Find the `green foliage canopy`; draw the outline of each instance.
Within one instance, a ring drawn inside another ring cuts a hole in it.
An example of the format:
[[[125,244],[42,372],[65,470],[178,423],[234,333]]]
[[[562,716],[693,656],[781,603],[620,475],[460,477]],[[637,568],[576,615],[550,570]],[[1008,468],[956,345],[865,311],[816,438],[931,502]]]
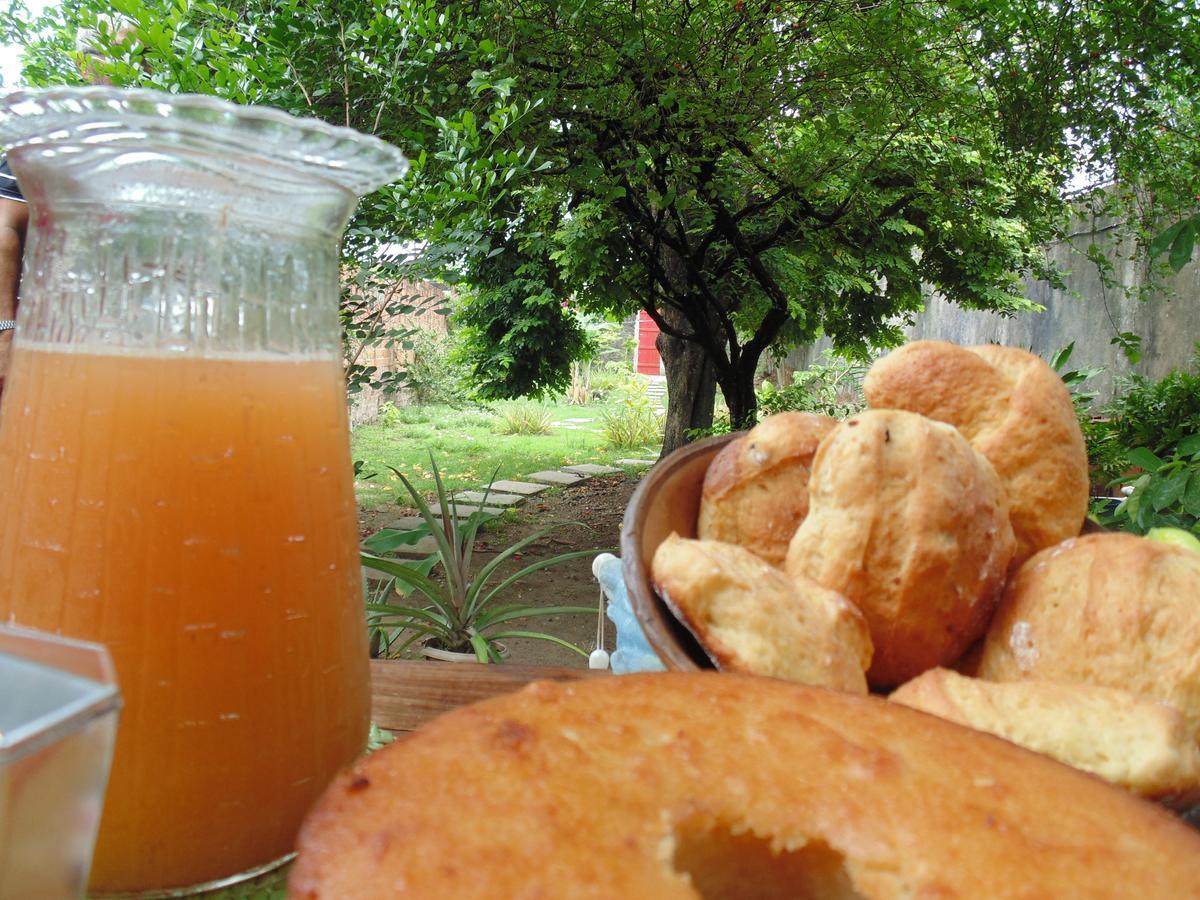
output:
[[[347,237],[347,254],[373,266],[376,245],[397,239],[424,242],[418,269],[464,286],[460,320],[481,392],[497,397],[558,389],[586,340],[564,303],[615,316],[644,308],[668,334],[701,348],[738,424],[754,417],[753,373],[764,352],[828,335],[851,353],[896,342],[929,283],[962,306],[1011,313],[1034,308],[1018,289],[1021,273],[1053,279],[1037,248],[1061,228],[1067,211],[1061,188],[1078,165],[1148,178],[1158,205],[1183,209],[1197,175],[1194,123],[1195,65],[1187,4],[1137,0],[917,2],[666,0],[478,0],[469,4],[420,0],[250,0],[228,5],[192,0],[65,0],[27,57],[27,78],[40,83],[79,79],[69,37],[79,26],[95,29],[113,82],[206,92],[310,114],[378,134],[411,152],[410,177],[365,201]],[[137,26],[123,35],[99,17],[111,9]]]

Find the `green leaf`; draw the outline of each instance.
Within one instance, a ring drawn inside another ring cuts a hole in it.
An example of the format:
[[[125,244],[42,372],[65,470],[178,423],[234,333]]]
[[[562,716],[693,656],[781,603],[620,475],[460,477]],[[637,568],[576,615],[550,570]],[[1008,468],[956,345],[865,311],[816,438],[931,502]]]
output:
[[[426,502],[404,474],[389,466],[400,479],[429,528],[438,546],[438,554],[441,559],[447,580],[448,595],[452,600],[462,595],[461,569],[452,539],[454,537],[455,519],[450,513],[448,498],[439,472],[434,463],[433,472],[439,505],[443,517],[440,525]],[[429,457],[433,462],[432,452]]]
[[[498,640],[514,638],[522,638],[542,640],[554,643],[571,650],[586,658],[589,654],[574,644],[555,636],[540,632],[519,630],[496,633],[490,637],[494,640]]]
[[[1141,355],[1141,337],[1135,333],[1129,332],[1121,332],[1110,340],[1111,345],[1119,346],[1126,358],[1131,365],[1135,365],[1140,361]]]
[[[1173,271],[1180,272],[1190,260],[1194,249],[1196,234],[1196,225],[1194,221],[1187,224],[1176,237],[1172,245],[1168,262]]]
[[[452,597],[447,595],[444,589],[424,574],[414,565],[376,557],[363,552],[360,556],[362,565],[395,577],[398,583],[419,591],[444,614],[449,622],[459,624],[461,614],[455,605]]]
[[[473,580],[467,594],[465,607],[469,619],[487,603],[487,598],[483,596],[482,591],[490,577],[502,564],[514,554],[519,552],[526,546],[556,530],[562,526],[548,526],[536,531],[504,549],[480,570]],[[507,586],[518,580],[510,577],[503,584]],[[496,594],[494,589],[489,595]]]
[[[481,663],[489,663],[489,643],[483,636],[477,633],[470,634],[470,641],[475,651],[477,659]]]
[[[1200,434],[1193,434],[1181,440],[1177,446],[1177,453],[1181,456],[1187,457],[1200,455]]]
[[[1164,461],[1147,448],[1143,447],[1138,447],[1128,451],[1127,458],[1131,464],[1150,472],[1156,471],[1164,465]]]
[[[499,463],[493,471],[492,475],[483,491],[483,495],[472,513],[468,517],[467,524],[463,530],[461,548],[464,570],[469,571],[473,555],[475,539],[480,525],[494,517],[490,514],[486,514],[482,512],[492,491],[492,486],[497,479],[500,468]],[[457,501],[454,501],[454,510],[456,517],[458,510]]]
[[[1055,354],[1051,363],[1053,369],[1059,372],[1067,362],[1072,354],[1076,343],[1072,341]]]
[[[538,607],[528,606],[507,606],[481,612],[476,621],[476,627],[482,630],[507,621],[524,618],[532,618],[540,616],[585,614],[598,615],[598,608],[591,607],[569,606]]]
[[[1193,469],[1186,489],[1181,499],[1181,506],[1186,514],[1200,519],[1200,469]]]
[[[437,633],[443,633],[451,625],[446,619],[432,610],[413,607],[406,607],[383,603],[365,604],[367,610],[377,622],[399,619],[399,622],[389,622],[391,624],[406,628],[413,627],[433,627]],[[430,623],[422,626],[422,622]]]
[[[1172,247],[1177,238],[1188,225],[1190,220],[1184,219],[1174,224],[1163,231],[1152,240],[1149,249],[1150,255],[1154,257],[1166,252],[1168,248]]]
[[[380,556],[388,553],[402,546],[411,546],[430,533],[427,525],[423,524],[412,530],[403,530],[388,528],[382,529],[364,540],[362,544],[363,549]]]
[[[1154,478],[1147,491],[1147,499],[1155,511],[1160,511],[1174,505],[1182,496],[1187,486],[1190,474],[1189,470],[1183,469],[1174,472],[1167,476]]]
[[[558,555],[529,565],[510,576],[496,586],[479,602],[473,608],[482,609],[490,603],[491,599],[524,578],[533,573],[573,559],[597,555],[603,552],[613,552],[610,550],[590,550],[574,551]]]
[[[389,649],[394,657],[398,657],[411,646],[430,635],[419,630],[415,630],[410,633],[406,640],[393,650]],[[444,638],[444,635],[436,635],[436,636]]]

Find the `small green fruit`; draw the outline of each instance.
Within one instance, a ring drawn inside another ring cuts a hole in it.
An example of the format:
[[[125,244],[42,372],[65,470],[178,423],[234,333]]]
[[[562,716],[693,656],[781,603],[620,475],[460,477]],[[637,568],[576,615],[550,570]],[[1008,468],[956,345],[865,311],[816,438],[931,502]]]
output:
[[[1179,528],[1169,527],[1157,527],[1149,530],[1146,537],[1153,540],[1184,548],[1196,552],[1200,552],[1200,540],[1193,533]]]

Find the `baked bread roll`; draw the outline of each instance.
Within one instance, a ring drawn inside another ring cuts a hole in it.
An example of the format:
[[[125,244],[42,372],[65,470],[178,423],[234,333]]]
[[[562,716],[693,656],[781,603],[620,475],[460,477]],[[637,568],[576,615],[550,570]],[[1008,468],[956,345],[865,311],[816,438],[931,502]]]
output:
[[[672,535],[658,547],[652,562],[652,578],[661,596],[722,671],[762,675],[860,693],[867,692],[865,672],[871,661],[872,645],[866,623],[858,609],[840,595],[806,579],[793,579],[740,546],[713,541],[689,540]]]
[[[939,668],[924,673],[891,693],[890,700],[1003,738],[1093,774],[1143,796],[1187,808],[1200,801],[1200,747],[1176,708],[1121,690],[1077,683],[1043,681],[987,682]]]
[[[607,676],[568,684],[541,683],[455,711],[356,763],[329,788],[304,823],[288,884],[291,898],[640,898],[755,897],[888,898],[1172,898],[1195,893],[1200,882],[1200,836],[1158,807],[1015,745],[879,699],[747,676],[712,673]]]
[[[744,435],[726,445],[709,466],[703,485],[697,533],[701,539],[717,540],[742,546],[774,565],[782,565],[791,538],[808,509],[808,483],[813,456],[822,438],[837,425],[837,420],[824,416],[800,412],[785,412],[769,416]]]
[[[905,411],[869,410],[842,423],[820,444],[810,481],[810,510],[791,543],[785,569],[793,576],[805,576],[847,597],[865,614],[875,651],[867,681],[874,687],[894,687],[931,667],[952,663],[984,632],[999,597],[1014,545],[1005,499],[994,469],[953,427]]]
[[[1124,533],[1100,533],[1073,539],[1035,555],[1014,574],[986,636],[977,673],[981,678],[998,681],[1033,679],[1078,681],[1123,689],[1170,704],[1182,713],[1193,736],[1200,736],[1200,553]]]
[[[864,379],[864,393],[870,407],[909,410],[953,425],[992,463],[1006,490],[1017,547],[1013,564],[1018,564],[1039,550],[1079,534],[1086,515],[1089,492],[1088,464],[1085,444],[1067,387],[1053,369],[1037,356],[1019,349],[990,345],[966,348],[939,341],[913,341],[875,362]]]

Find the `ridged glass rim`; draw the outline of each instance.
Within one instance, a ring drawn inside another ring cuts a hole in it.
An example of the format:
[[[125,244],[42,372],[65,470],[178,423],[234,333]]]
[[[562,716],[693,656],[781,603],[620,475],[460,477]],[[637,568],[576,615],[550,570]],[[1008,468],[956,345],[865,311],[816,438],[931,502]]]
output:
[[[225,148],[242,156],[296,166],[363,196],[403,176],[409,164],[400,150],[379,138],[309,117],[301,118],[271,107],[237,104],[209,95],[168,93],[138,88],[85,87],[21,88],[0,92],[0,144],[8,149],[61,143],[110,144],[124,140],[132,142],[151,137],[168,145],[202,147],[216,153]]]

